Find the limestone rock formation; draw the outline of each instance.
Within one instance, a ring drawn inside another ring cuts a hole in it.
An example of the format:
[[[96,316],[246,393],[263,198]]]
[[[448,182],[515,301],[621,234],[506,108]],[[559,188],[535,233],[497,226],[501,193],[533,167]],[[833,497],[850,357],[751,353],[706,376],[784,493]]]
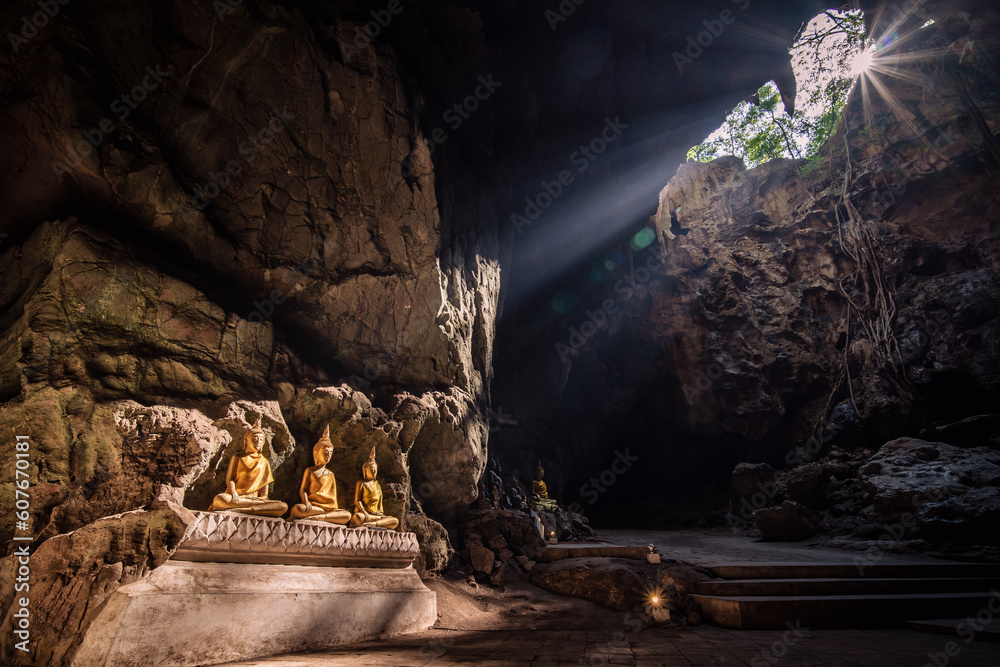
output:
[[[873,498],[874,510],[879,514],[901,521],[908,534],[915,534],[929,540],[999,546],[1000,511],[1000,452],[986,446],[963,448],[938,442],[929,442],[913,438],[901,438],[885,444],[859,471],[860,479]]]
[[[70,664],[75,649],[102,607],[102,603],[119,587],[140,579],[165,561],[178,545],[192,516],[179,506],[163,503],[159,509],[134,511],[99,519],[75,531],[56,536],[43,542],[30,557],[31,578],[29,595],[30,631],[30,664],[49,665]],[[12,619],[8,616],[1,626],[4,634],[0,638],[0,659],[7,665],[25,657],[13,648]],[[13,583],[18,566],[17,556],[9,555],[0,560],[0,573],[5,581]],[[13,611],[14,588],[8,585],[0,594],[0,606]]]
[[[1000,284],[996,132],[1000,124],[1000,87],[990,65],[998,16],[981,3],[922,3],[911,21],[937,20],[899,48],[924,59],[893,64],[893,73],[875,72],[879,84],[855,89],[840,126],[819,157],[811,160],[776,160],[748,171],[736,157],[683,164],[663,189],[653,221],[627,226],[575,268],[571,295],[562,285],[520,307],[519,326],[529,323],[545,343],[529,347],[530,338],[501,339],[496,399],[516,415],[520,428],[500,431],[496,439],[512,448],[528,446],[551,457],[549,475],[562,480],[565,500],[594,499],[607,522],[642,503],[678,502],[724,481],[735,461],[766,462],[778,469],[803,466],[837,447],[846,451],[875,450],[888,441],[932,425],[993,412],[1000,396]],[[789,479],[788,491],[804,504],[824,502],[828,483],[839,489],[847,483],[846,471],[811,467]],[[600,491],[592,483],[622,441],[644,462]],[[540,386],[547,400],[520,399],[516,386]],[[566,315],[554,312],[563,303],[575,304]]]
[[[650,589],[655,575],[653,567],[640,561],[612,558],[573,558],[537,566],[532,571],[529,581],[533,584],[554,592],[586,599],[616,610],[628,611],[649,601],[645,590]]]
[[[755,512],[753,516],[754,524],[760,531],[762,539],[766,541],[799,541],[813,536],[818,532],[819,524],[813,512],[797,502],[790,500],[785,500],[780,506],[761,509]]]

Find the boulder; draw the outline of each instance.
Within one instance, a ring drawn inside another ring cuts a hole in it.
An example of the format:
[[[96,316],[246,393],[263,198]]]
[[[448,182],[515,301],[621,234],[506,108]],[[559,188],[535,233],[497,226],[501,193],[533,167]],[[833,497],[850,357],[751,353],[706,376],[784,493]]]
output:
[[[919,535],[936,542],[950,542],[994,545],[1000,543],[1000,463],[1000,452],[988,446],[964,447],[906,437],[887,442],[859,471],[863,485],[873,498],[875,511],[886,517],[901,520],[901,525],[915,529]]]
[[[495,556],[492,550],[479,545],[471,545],[468,547],[471,564],[475,572],[482,573],[489,575],[493,570]]]
[[[767,463],[744,463],[737,464],[731,475],[730,484],[737,497],[749,499],[756,494],[762,492],[766,494],[773,486],[775,476],[774,469]]]
[[[817,533],[819,526],[814,513],[803,505],[786,499],[781,506],[762,509],[754,513],[754,520],[756,527],[760,530],[763,541],[799,541],[813,536]]]
[[[538,565],[531,570],[529,582],[552,592],[582,598],[616,610],[627,611],[648,602],[646,593],[655,575],[649,564],[628,559],[606,558],[569,558],[545,565]]]

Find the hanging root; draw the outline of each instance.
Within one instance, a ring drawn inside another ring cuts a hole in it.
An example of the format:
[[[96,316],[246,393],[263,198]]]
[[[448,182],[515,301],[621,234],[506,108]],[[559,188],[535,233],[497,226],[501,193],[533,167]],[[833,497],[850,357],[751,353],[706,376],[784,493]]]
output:
[[[845,173],[836,210],[838,240],[841,251],[853,262],[853,272],[838,282],[838,289],[848,304],[846,338],[841,372],[831,391],[827,403],[814,426],[814,435],[818,436],[830,413],[842,387],[846,383],[852,406],[859,417],[858,402],[850,369],[852,340],[868,340],[871,346],[871,363],[875,372],[886,380],[900,398],[908,405],[916,399],[916,391],[906,375],[902,355],[893,329],[897,312],[890,284],[886,278],[879,260],[879,243],[875,233],[877,222],[864,219],[851,201],[850,196],[853,180],[853,169],[847,137],[845,130]]]

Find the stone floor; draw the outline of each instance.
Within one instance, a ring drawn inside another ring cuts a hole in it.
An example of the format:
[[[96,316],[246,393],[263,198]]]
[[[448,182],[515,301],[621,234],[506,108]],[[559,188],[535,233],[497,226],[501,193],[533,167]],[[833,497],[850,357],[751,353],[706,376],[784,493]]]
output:
[[[601,539],[613,544],[625,546],[643,546],[654,544],[663,558],[696,565],[709,566],[724,563],[769,563],[792,562],[852,563],[864,551],[829,548],[822,545],[826,538],[818,537],[798,543],[765,542],[734,534],[724,528],[694,530],[658,531],[621,529],[601,530],[599,534]],[[933,558],[916,555],[899,555],[886,550],[879,550],[878,557],[881,563],[926,561],[937,562]]]
[[[812,631],[797,627],[794,631],[737,631],[707,626],[683,629],[648,629],[628,635],[610,630],[585,631],[523,630],[472,632],[433,630],[415,635],[365,643],[346,648],[287,655],[247,662],[229,663],[228,667],[279,667],[364,666],[381,667],[475,665],[490,667],[521,665],[545,667],[620,665],[654,666],[725,665],[757,667],[774,666],[862,666],[895,667],[911,666],[996,667],[1000,664],[1000,644],[956,641],[957,655],[950,657],[945,653],[948,637],[905,630],[846,630]]]
[[[811,630],[799,627],[783,631],[738,631],[709,626],[678,628],[649,628],[629,633],[628,616],[579,599],[556,595],[522,582],[514,582],[503,590],[480,586],[472,589],[463,581],[440,579],[426,582],[438,595],[439,624],[427,632],[333,649],[227,664],[231,667],[379,666],[384,667],[465,665],[500,666],[520,665],[563,666],[637,665],[642,666],[729,665],[755,667],[831,666],[916,667],[1000,667],[1000,643],[971,641],[907,629],[849,630]],[[601,538],[622,545],[656,544],[664,558],[697,564],[773,562],[851,562],[857,552],[828,549],[814,543],[769,544],[717,530],[660,532],[624,531],[601,531]],[[885,553],[886,563],[897,558]]]

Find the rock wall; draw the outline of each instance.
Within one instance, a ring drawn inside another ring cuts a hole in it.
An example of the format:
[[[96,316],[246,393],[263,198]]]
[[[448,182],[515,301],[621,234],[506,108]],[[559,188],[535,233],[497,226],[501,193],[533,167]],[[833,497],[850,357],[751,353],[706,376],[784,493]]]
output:
[[[33,576],[31,610],[34,617],[31,662],[61,665],[86,630],[88,615],[78,612],[62,636],[58,608],[98,605],[100,596],[83,579],[118,563],[131,578],[144,576],[174,549],[159,523],[147,535],[163,542],[151,557],[120,558],[84,549],[70,571],[45,554],[96,529],[128,532],[129,517],[163,501],[203,510],[222,489],[227,463],[258,416],[269,434],[267,454],[276,478],[271,497],[295,503],[302,469],[311,463],[311,446],[328,423],[337,449],[333,461],[342,501],[349,508],[362,462],[375,445],[387,511],[421,536],[423,571],[441,570],[452,552],[445,529],[476,496],[476,482],[484,467],[493,330],[499,290],[497,231],[486,178],[465,180],[458,205],[440,206],[437,176],[420,123],[421,87],[384,42],[356,40],[365,16],[257,2],[228,6],[180,2],[60,4],[61,17],[0,59],[0,152],[10,157],[0,169],[3,241],[0,247],[0,431],[0,457],[13,462],[16,435],[30,436],[30,521]],[[15,515],[9,511],[0,522],[6,569],[14,568]],[[38,10],[29,2],[4,8],[2,24],[18,33],[22,15]],[[14,507],[14,464],[0,473],[0,500]],[[461,169],[461,158],[436,156],[440,173]],[[9,613],[4,619],[4,656],[12,657]],[[412,488],[423,485],[425,495],[414,501]],[[469,73],[452,71],[456,86]]]
[[[832,446],[877,448],[891,438],[917,433],[925,425],[992,411],[1000,393],[998,271],[997,131],[1000,124],[994,33],[999,19],[993,8],[926,3],[898,31],[914,35],[895,51],[904,57],[884,63],[870,75],[865,96],[856,88],[839,130],[815,160],[778,160],[748,171],[736,157],[683,165],[662,191],[653,221],[632,227],[581,262],[577,274],[521,310],[519,328],[532,332],[500,352],[496,399],[520,425],[499,432],[517,456],[542,454],[550,485],[564,500],[607,511],[595,523],[667,523],[685,518],[674,510],[681,498],[688,511],[700,513],[712,505],[711,487],[724,484],[737,461],[767,461],[785,467],[809,460]],[[641,463],[626,473],[609,474],[616,451],[628,447]],[[543,399],[520,400],[511,385],[543,386]],[[552,315],[570,284],[576,305],[569,314]]]

